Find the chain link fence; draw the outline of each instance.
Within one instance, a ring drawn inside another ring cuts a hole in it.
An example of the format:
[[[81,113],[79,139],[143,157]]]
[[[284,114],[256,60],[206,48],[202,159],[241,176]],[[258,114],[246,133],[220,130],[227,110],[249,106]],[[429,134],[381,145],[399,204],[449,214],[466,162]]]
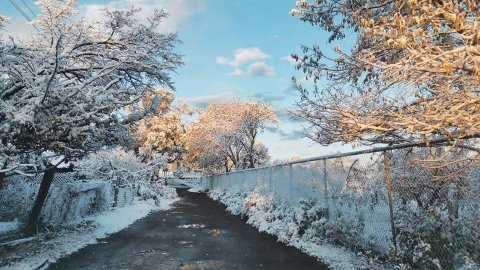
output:
[[[57,172],[54,176],[54,178],[52,182],[52,185],[62,185],[71,183],[82,180],[78,172]],[[38,174],[31,178],[31,181],[38,183],[41,183],[43,177],[43,173],[39,174]]]
[[[134,187],[125,185],[121,185],[114,181],[85,180],[85,177],[77,172],[58,172],[55,175],[42,211],[41,218],[42,222],[50,224],[59,224],[79,219],[90,214],[104,211],[113,207],[122,207],[132,203],[136,194],[138,193],[138,187]],[[0,221],[17,219],[22,221],[26,221],[31,210],[43,177],[43,173],[30,177],[16,175],[5,178],[4,185],[0,191]]]
[[[478,161],[472,162],[452,177],[441,177],[453,173],[445,169],[426,169],[414,160],[414,155],[409,155],[407,150],[394,150],[387,153],[382,151],[373,154],[368,151],[321,157],[218,175],[202,177],[202,184],[209,189],[236,189],[248,192],[256,190],[267,196],[274,196],[275,200],[291,206],[317,212],[305,227],[316,230],[319,238],[326,242],[342,245],[365,254],[369,254],[398,265],[406,265],[418,269],[454,269],[460,266],[478,267],[480,262],[480,165]]]

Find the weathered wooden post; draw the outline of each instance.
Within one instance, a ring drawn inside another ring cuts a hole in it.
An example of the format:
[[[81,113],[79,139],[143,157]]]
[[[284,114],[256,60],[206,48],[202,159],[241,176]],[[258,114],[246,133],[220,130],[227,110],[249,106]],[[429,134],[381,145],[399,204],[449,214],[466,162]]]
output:
[[[2,190],[4,184],[5,176],[5,172],[0,172],[0,190]],[[7,160],[5,160],[3,166],[0,167],[0,169],[5,169],[7,165]]]
[[[55,174],[58,169],[50,163],[44,173],[37,196],[29,216],[27,227],[25,229],[25,236],[31,236],[37,233],[38,229],[38,225],[40,214],[47,197],[50,188],[54,179]]]
[[[326,163],[326,159],[323,159],[323,169],[324,187],[324,193],[326,205],[327,210],[329,213],[329,202],[328,185]]]
[[[293,167],[292,164],[289,164],[288,167],[289,172],[288,173],[290,194],[290,199],[292,202],[293,198],[293,191],[292,180],[293,182],[292,175],[292,171]]]
[[[393,208],[392,189],[392,185],[390,171],[390,160],[387,151],[383,151],[385,152],[383,154],[384,158],[385,177],[387,192],[388,203],[390,215],[390,222],[392,234],[392,240],[394,247],[394,253],[397,254],[397,246],[395,225],[394,218]]]
[[[270,166],[269,179],[269,192],[273,193],[271,192],[273,192],[272,181],[272,180],[274,168],[273,165],[271,168]]]

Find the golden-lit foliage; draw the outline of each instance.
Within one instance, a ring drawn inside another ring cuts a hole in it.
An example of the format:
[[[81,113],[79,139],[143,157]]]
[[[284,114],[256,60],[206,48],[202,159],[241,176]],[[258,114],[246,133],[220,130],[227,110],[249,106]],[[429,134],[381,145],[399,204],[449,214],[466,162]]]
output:
[[[142,102],[142,106],[149,106],[152,104],[154,96],[161,97],[158,105],[157,114],[142,120],[138,123],[136,131],[136,138],[140,146],[140,151],[143,155],[148,156],[153,152],[163,153],[182,152],[185,147],[185,140],[184,140],[186,129],[183,117],[192,113],[192,109],[185,104],[181,102],[174,103],[175,95],[170,91],[163,89],[157,89]]]
[[[305,57],[295,57],[301,62],[297,65],[316,81],[327,80],[312,93],[299,86],[302,96],[299,106],[299,114],[312,124],[313,131],[309,136],[317,142],[327,144],[338,141],[348,142],[393,143],[429,140],[440,137],[448,138],[453,144],[460,145],[459,140],[480,136],[480,17],[478,0],[453,0],[443,1],[421,0],[371,0],[367,1],[339,1],[328,4],[324,1],[315,2],[299,1],[293,14],[332,33],[330,41],[343,38],[347,29],[355,29],[357,36],[356,44],[349,53],[336,46],[337,58],[326,57],[318,47],[305,48]]]
[[[175,98],[175,96],[173,92],[169,90],[161,88],[158,88],[146,94],[146,97],[143,99],[141,103],[143,107],[147,107],[152,105],[154,98],[158,98],[160,99],[157,105],[157,107],[156,111],[159,113],[164,113],[168,111],[170,109]]]
[[[221,169],[226,168],[227,171],[232,168],[243,168],[248,166],[253,167],[258,161],[258,150],[262,148],[262,155],[267,155],[265,150],[258,144],[257,137],[258,133],[262,132],[266,126],[277,122],[274,110],[266,103],[254,101],[243,102],[237,101],[215,103],[210,105],[204,110],[200,112],[198,120],[188,129],[186,142],[190,158],[198,163],[204,163],[202,167],[214,166]]]
[[[358,13],[358,19],[362,28],[361,34],[372,40],[375,45],[365,50],[356,60],[366,66],[377,68],[381,74],[379,78],[389,85],[400,84],[403,88],[412,88],[403,107],[390,107],[389,110],[373,112],[373,116],[384,113],[385,121],[366,121],[382,132],[401,130],[407,134],[418,135],[441,134],[453,139],[474,134],[480,132],[480,99],[478,93],[480,85],[480,20],[477,1],[442,1],[411,0],[407,1],[393,1],[393,16],[381,16],[373,21],[371,12]],[[398,52],[401,57],[395,61],[385,61],[382,57],[392,50]],[[356,118],[351,116],[349,127]]]

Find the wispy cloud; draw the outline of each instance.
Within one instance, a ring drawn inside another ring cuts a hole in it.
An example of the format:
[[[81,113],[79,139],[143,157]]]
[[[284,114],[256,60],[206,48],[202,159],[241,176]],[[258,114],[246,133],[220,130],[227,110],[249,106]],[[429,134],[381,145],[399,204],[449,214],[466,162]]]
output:
[[[292,108],[290,109],[277,109],[276,112],[277,116],[281,121],[285,122],[300,123],[304,123],[305,121],[301,118],[295,115],[292,111],[296,110]]]
[[[255,94],[254,93],[253,97],[259,100],[261,100],[270,103],[278,101],[282,101],[285,100],[285,95],[281,95],[273,94],[270,92],[260,92]]]
[[[224,56],[220,56],[216,58],[216,63],[222,65],[226,65],[232,67],[233,71],[228,75],[235,76],[275,76],[275,69],[267,64],[265,60],[270,56],[257,47],[252,48],[240,48],[235,50],[233,58],[228,58]]]
[[[201,96],[185,99],[185,102],[189,105],[193,107],[200,108],[206,108],[209,104],[233,100],[234,98],[235,93],[232,89],[232,91],[222,92],[217,94]]]
[[[303,132],[298,130],[294,130],[289,132],[287,132],[277,127],[267,127],[266,130],[270,132],[275,133],[279,135],[281,140],[290,140],[292,141],[300,139],[305,137],[304,133]]]
[[[289,132],[285,132],[280,130],[279,133],[280,136],[282,140],[297,140],[305,137],[304,133],[301,131],[296,130]]]
[[[106,7],[112,9],[124,9],[132,7],[141,8],[142,12],[138,13],[138,19],[143,20],[152,15],[155,9],[159,10],[163,10],[170,15],[162,22],[162,23],[159,27],[159,31],[166,32],[173,32],[178,31],[180,27],[186,23],[193,14],[202,11],[206,8],[206,0],[174,0],[176,1],[168,0],[114,0],[101,4],[84,4],[79,6],[80,13],[88,20],[100,20],[103,16],[102,10]]]

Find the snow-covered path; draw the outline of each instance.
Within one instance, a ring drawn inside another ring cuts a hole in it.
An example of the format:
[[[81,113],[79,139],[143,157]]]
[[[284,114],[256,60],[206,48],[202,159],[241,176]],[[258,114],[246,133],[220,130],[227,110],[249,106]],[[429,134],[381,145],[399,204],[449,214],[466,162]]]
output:
[[[252,227],[244,223],[239,217],[228,214],[222,205],[207,198],[205,194],[191,193],[184,190],[178,190],[181,200],[174,204],[173,208],[167,211],[157,212],[135,223],[124,231],[114,234],[97,244],[89,246],[51,265],[49,269],[328,269],[325,265],[306,255],[295,248],[276,242],[275,237],[260,233]]]

